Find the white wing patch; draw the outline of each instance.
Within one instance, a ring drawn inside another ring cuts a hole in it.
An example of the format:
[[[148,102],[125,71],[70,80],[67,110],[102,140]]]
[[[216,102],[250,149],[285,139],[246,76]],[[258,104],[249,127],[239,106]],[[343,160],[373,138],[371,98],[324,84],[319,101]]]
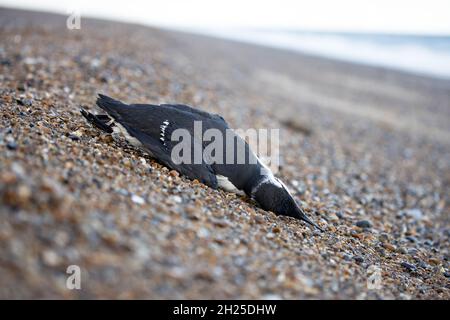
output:
[[[169,121],[167,120],[165,120],[162,124],[161,126],[160,124],[160,139],[162,142],[164,146],[165,144],[165,137],[166,139],[165,134],[166,134],[165,131],[168,125],[169,125]]]
[[[226,177],[221,175],[216,175],[217,180],[218,184],[219,187],[228,192],[232,192],[237,194],[240,195],[244,195],[245,193],[241,190],[237,189],[235,185]]]

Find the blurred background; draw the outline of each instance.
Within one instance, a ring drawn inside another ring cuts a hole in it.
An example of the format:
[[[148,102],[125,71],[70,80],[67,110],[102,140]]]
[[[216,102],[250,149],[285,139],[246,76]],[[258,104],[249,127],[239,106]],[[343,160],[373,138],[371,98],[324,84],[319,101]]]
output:
[[[10,7],[41,10],[65,14],[79,13],[83,17],[97,17],[212,35],[248,42],[300,51],[307,53],[360,63],[387,67],[450,79],[450,2],[445,0],[421,1],[423,0],[371,1],[345,0],[340,2],[323,0],[316,1],[264,0],[241,1],[237,0],[223,1],[193,0],[114,1],[64,0],[1,0],[0,4]]]

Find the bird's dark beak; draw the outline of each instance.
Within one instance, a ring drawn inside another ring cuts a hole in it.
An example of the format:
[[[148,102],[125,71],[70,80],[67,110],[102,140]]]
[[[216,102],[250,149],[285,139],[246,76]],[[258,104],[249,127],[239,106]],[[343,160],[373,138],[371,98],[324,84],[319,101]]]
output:
[[[316,228],[322,232],[326,232],[324,230],[311,220],[310,219],[300,207],[296,207],[298,208],[298,215],[299,219],[303,220],[304,221],[310,225]]]

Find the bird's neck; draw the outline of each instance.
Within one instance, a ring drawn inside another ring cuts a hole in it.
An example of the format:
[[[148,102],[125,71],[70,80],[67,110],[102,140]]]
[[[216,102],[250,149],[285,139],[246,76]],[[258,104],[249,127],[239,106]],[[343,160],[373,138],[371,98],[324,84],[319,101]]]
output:
[[[259,165],[257,171],[256,169],[252,177],[247,185],[247,190],[243,190],[252,198],[253,198],[255,194],[262,185],[268,183],[273,183],[275,179],[273,173],[266,167],[262,165]]]

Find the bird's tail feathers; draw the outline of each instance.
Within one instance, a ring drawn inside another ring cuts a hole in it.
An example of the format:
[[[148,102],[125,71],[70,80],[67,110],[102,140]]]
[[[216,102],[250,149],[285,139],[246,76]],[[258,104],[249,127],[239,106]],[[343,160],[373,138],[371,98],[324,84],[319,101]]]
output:
[[[113,129],[111,125],[107,125],[111,120],[111,118],[107,115],[95,115],[81,108],[80,110],[81,114],[85,117],[88,122],[92,124],[99,129],[108,133],[112,133]]]
[[[98,97],[96,101],[96,104],[110,115],[116,119],[120,117],[119,113],[115,110],[118,108],[122,108],[127,106],[129,106],[119,101],[107,96],[102,94],[98,94]]]

